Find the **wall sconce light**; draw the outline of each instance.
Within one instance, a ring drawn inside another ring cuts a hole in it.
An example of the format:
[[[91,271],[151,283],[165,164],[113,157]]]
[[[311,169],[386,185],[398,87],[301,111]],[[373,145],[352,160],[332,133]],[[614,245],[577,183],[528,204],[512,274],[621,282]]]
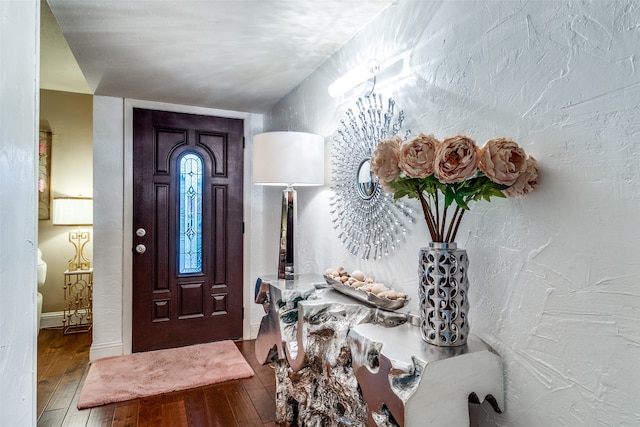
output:
[[[373,78],[373,84],[375,87],[375,81],[376,75],[380,70],[380,62],[376,59],[370,59],[367,63],[350,71],[346,74],[334,81],[328,88],[329,95],[333,97],[338,97],[359,85]]]
[[[298,132],[285,132],[269,132],[256,135],[253,140],[253,183],[260,185],[274,185],[287,186],[283,193],[279,250],[278,275],[279,279],[293,279],[295,271],[294,254],[294,231],[297,219],[297,193],[292,186],[316,186],[324,184],[324,138],[320,135]]]
[[[91,198],[57,198],[53,199],[52,224],[58,226],[78,226],[78,229],[69,232],[69,242],[72,243],[75,249],[75,256],[68,261],[68,271],[89,270],[91,265],[90,261],[84,256],[83,251],[85,246],[90,240],[90,235],[89,231],[81,229],[81,226],[91,226],[93,223],[93,207]]]

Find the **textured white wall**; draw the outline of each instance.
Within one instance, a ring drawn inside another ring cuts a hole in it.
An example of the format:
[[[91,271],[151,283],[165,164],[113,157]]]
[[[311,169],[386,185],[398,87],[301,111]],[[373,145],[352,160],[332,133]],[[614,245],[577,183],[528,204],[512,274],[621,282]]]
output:
[[[329,98],[326,89],[332,80],[373,57],[384,61],[404,57],[409,68],[405,74],[379,83],[378,88],[385,97],[393,96],[406,113],[406,127],[418,132],[433,133],[440,138],[462,132],[483,143],[492,136],[511,136],[540,161],[541,186],[525,198],[478,203],[463,221],[457,243],[469,252],[471,287],[471,328],[500,354],[506,365],[506,413],[496,416],[487,405],[472,407],[472,425],[529,426],[628,426],[640,424],[640,261],[638,256],[640,204],[640,106],[640,56],[640,3],[633,1],[479,1],[433,2],[403,1],[385,11],[265,116],[265,130],[306,130],[323,134],[329,142],[351,100]],[[391,256],[379,261],[361,261],[347,254],[333,230],[328,205],[329,189],[324,187],[299,194],[300,211],[299,224],[304,239],[302,272],[344,265],[347,269],[360,268],[400,287],[417,299],[417,252],[429,239],[419,214],[402,246]],[[279,199],[265,196],[265,211],[272,210]]]
[[[37,147],[39,43],[39,1],[0,1],[0,142],[0,426],[36,426],[36,315],[37,203],[36,187],[37,177]]]

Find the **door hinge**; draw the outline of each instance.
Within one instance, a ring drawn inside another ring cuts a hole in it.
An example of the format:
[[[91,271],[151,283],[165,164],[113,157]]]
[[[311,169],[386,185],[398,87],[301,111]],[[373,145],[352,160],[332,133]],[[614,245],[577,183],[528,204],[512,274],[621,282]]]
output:
[[[245,315],[245,310],[243,306],[242,311],[242,318],[244,321]]]
[[[243,150],[245,147],[245,138],[243,135],[242,142]]]
[[[242,234],[245,234],[245,222],[243,222],[242,225]]]

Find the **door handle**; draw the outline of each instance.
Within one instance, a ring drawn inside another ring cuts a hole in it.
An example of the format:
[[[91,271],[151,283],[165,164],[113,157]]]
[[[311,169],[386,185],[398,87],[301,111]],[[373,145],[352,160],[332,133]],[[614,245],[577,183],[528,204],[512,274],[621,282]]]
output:
[[[142,254],[146,252],[146,246],[142,244],[138,244],[135,249],[137,253]]]

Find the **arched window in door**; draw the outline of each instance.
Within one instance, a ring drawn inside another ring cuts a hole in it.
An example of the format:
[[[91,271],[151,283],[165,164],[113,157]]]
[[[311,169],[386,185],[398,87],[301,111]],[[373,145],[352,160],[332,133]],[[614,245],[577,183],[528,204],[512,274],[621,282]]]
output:
[[[203,160],[197,153],[189,152],[180,157],[178,161],[179,172],[178,176],[179,184],[179,203],[178,270],[179,274],[202,273],[202,211],[203,189]]]

